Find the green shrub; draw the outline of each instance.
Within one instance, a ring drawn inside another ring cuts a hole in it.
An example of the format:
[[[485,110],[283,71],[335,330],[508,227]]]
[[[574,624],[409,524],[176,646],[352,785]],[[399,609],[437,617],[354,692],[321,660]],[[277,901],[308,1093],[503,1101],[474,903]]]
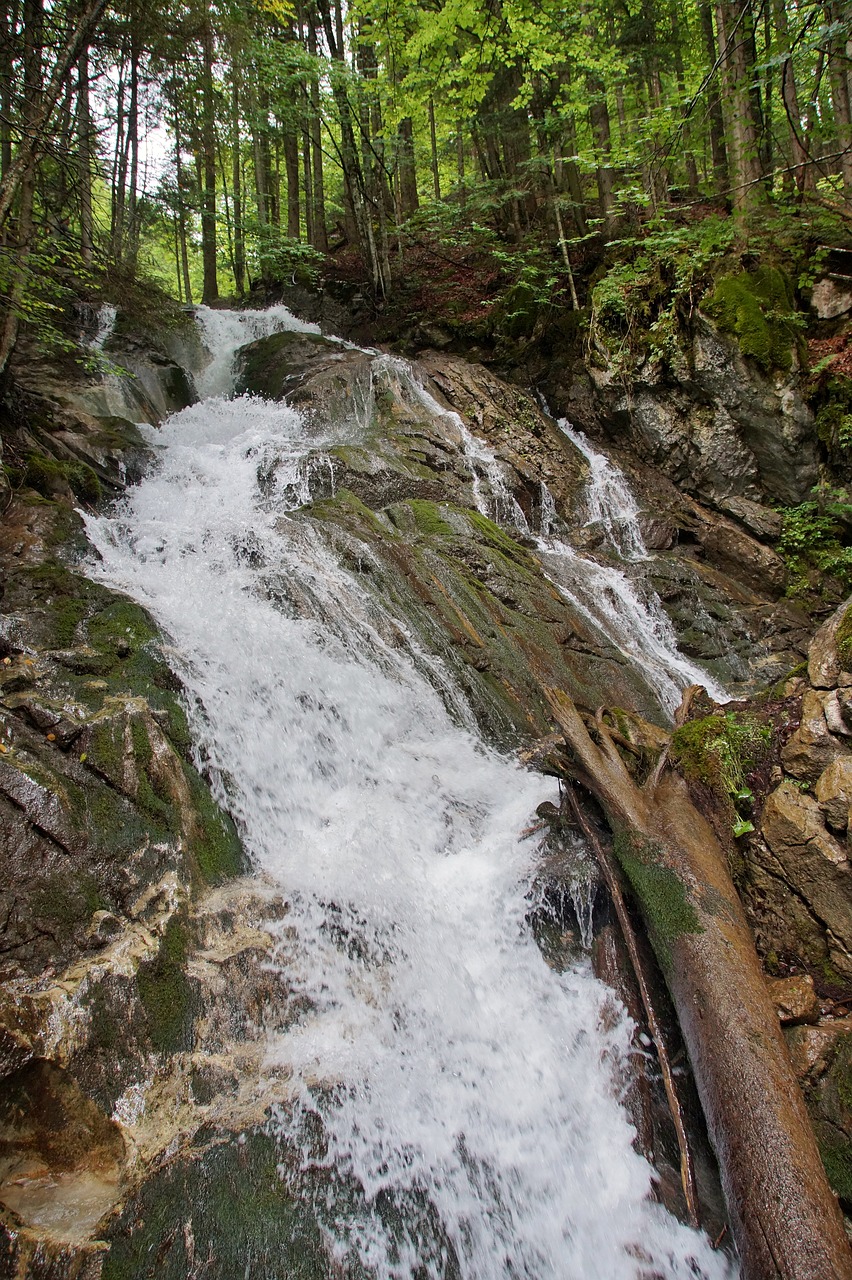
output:
[[[798,595],[807,591],[810,585],[809,575],[813,572],[836,579],[843,591],[852,590],[852,547],[848,546],[852,524],[852,505],[845,490],[816,488],[812,499],[795,507],[783,510],[783,525],[778,550],[787,565],[790,576],[787,594]]]

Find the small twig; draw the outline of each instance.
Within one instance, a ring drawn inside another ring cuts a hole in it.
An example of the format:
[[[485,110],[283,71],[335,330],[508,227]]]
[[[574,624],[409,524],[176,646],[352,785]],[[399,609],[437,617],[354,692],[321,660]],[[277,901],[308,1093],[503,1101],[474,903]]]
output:
[[[566,788],[566,796],[577,824],[596,856],[612,900],[639,989],[648,1025],[656,1050],[668,1104],[677,1137],[680,1154],[680,1173],[690,1225],[699,1226],[699,1214],[693,1164],[681,1104],[676,1090],[671,1063],[653,1003],[636,939],[622,891],[619,876],[610,854],[605,850],[582,811],[574,788]]]

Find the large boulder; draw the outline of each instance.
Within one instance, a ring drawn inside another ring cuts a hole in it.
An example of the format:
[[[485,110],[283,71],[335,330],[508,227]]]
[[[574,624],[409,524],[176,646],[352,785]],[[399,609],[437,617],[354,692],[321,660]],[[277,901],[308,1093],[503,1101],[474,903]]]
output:
[[[837,971],[852,979],[852,874],[847,849],[827,831],[819,804],[815,798],[799,789],[791,782],[785,781],[770,794],[763,809],[761,831],[769,856],[764,861],[767,870],[785,884],[789,892],[807,905],[808,910],[823,926],[831,962]]]

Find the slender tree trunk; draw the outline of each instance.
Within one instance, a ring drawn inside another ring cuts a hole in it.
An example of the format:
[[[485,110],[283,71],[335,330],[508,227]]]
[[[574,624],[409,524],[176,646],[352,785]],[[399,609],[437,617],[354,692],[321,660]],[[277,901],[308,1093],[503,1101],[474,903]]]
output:
[[[844,201],[852,204],[852,103],[850,99],[850,88],[846,62],[846,40],[836,35],[832,40],[828,56],[828,64],[832,103],[838,150],[840,155],[838,168],[842,179]],[[827,17],[837,25],[842,25],[843,13],[837,0],[827,5]]]
[[[111,251],[113,259],[117,262],[121,262],[124,230],[126,191],[127,156],[125,96],[126,89],[124,57],[121,59],[116,99],[116,137],[114,158],[112,170],[111,233]]]
[[[441,201],[441,193],[435,116],[433,100],[430,96],[428,103],[428,110],[430,133],[431,157],[431,166],[433,182],[434,197],[436,201]]]
[[[382,277],[368,205],[366,185],[358,154],[351,109],[345,79],[332,69],[331,83],[340,123],[340,155],[346,189],[359,247],[370,272],[372,284],[377,293],[382,290]],[[345,63],[339,2],[335,6],[335,26],[333,26],[329,0],[318,0],[319,10],[332,59],[339,64]]]
[[[681,109],[683,122],[682,127],[684,164],[689,194],[694,197],[698,191],[698,173],[693,150],[692,133],[687,112],[684,63],[683,59],[682,38],[677,7],[673,6],[670,17],[671,21],[671,39],[673,51],[676,81],[680,100],[683,105]]]
[[[185,299],[188,305],[193,305],[193,300],[189,269],[188,244],[185,202],[184,198],[185,186],[185,180],[182,159],[182,146],[178,113],[175,109],[174,127],[175,131],[175,149],[178,204],[178,217],[181,263]]]
[[[32,164],[43,151],[48,136],[53,115],[66,83],[70,69],[75,65],[83,45],[92,32],[106,4],[106,0],[87,0],[76,21],[69,29],[59,47],[48,83],[39,95],[37,109],[28,123],[28,127],[7,170],[0,181],[0,230],[5,224],[19,189]]]
[[[399,179],[399,198],[402,217],[407,218],[419,208],[414,146],[413,123],[409,116],[399,122],[397,134],[398,169]]]
[[[786,136],[788,140],[787,159],[792,172],[791,176],[800,192],[804,190],[809,162],[802,134],[802,126],[794,68],[790,50],[789,30],[785,0],[773,0],[773,12],[777,41],[784,58],[780,68],[781,94],[786,116]]]
[[[233,200],[233,224],[234,230],[233,263],[235,285],[238,296],[245,296],[245,247],[243,215],[239,97],[239,65],[235,55],[232,62],[231,103],[232,194]]]
[[[18,338],[21,311],[29,278],[29,267],[34,229],[33,217],[36,173],[36,155],[31,151],[26,169],[22,173],[18,188],[19,197],[15,233],[16,249],[6,309],[0,328],[0,374],[4,373]],[[43,0],[23,0],[23,95],[22,116],[25,139],[39,118],[42,92],[42,76]]]
[[[709,133],[714,176],[717,194],[726,193],[729,184],[724,121],[720,96],[716,89],[717,76],[714,72],[707,89],[708,101],[707,109],[709,124]],[[711,71],[717,66],[718,52],[710,0],[699,0],[698,8],[708,67]]]
[[[89,97],[89,68],[88,45],[83,46],[78,65],[77,108],[79,197],[80,205],[80,244],[81,258],[86,266],[92,265],[94,240],[92,190],[92,133]]]
[[[129,174],[127,200],[127,229],[126,242],[127,248],[126,259],[131,270],[135,269],[138,251],[139,235],[138,208],[139,129],[139,50],[135,27],[135,14],[131,20],[134,24],[131,36],[130,99],[128,117]]]
[[[730,164],[731,198],[735,210],[743,214],[762,201],[763,196],[762,173],[760,158],[760,125],[754,111],[754,66],[750,0],[738,5],[735,0],[717,0],[716,12],[727,121],[728,155]]]
[[[313,213],[312,217],[313,237],[312,242],[315,248],[324,253],[328,251],[325,204],[322,141],[322,127],[318,78],[316,72],[311,75],[310,88],[310,129],[312,160],[312,179]],[[312,12],[308,24],[308,51],[315,57],[317,53],[316,23]]]
[[[18,28],[19,10],[17,0],[6,8],[5,4],[0,11],[0,179],[5,176],[11,165],[12,159],[12,139],[11,124],[13,104],[14,70],[14,52],[18,42]]]
[[[203,60],[202,112],[201,133],[203,168],[203,190],[201,220],[203,281],[202,301],[207,305],[218,298],[217,258],[216,251],[216,146],[213,79],[214,45],[212,24],[208,14],[204,24],[202,40]]]
[[[284,136],[283,144],[287,185],[287,234],[289,238],[296,240],[300,239],[301,231],[300,205],[299,162],[299,151],[296,133],[287,131]]]
[[[613,230],[615,223],[615,174],[611,164],[611,135],[609,114],[603,82],[590,75],[586,77],[590,99],[589,116],[597,157],[597,181],[602,215],[609,233]]]

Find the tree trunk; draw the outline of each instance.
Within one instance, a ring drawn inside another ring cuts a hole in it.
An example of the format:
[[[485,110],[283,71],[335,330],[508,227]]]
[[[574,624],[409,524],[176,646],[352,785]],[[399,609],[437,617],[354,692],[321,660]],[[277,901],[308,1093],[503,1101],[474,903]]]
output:
[[[57,53],[52,72],[47,85],[39,96],[37,109],[28,123],[28,129],[21,138],[14,158],[0,181],[0,229],[5,224],[19,189],[34,162],[43,150],[48,137],[53,114],[67,80],[70,69],[76,63],[83,45],[90,36],[106,4],[106,0],[90,0],[82,9],[76,22],[66,33]]]
[[[760,159],[760,123],[755,114],[754,83],[753,32],[750,17],[750,0],[745,0],[742,7],[737,6],[736,0],[716,0],[716,11],[722,73],[725,90],[724,104],[727,118],[728,156],[730,164],[731,197],[734,209],[740,213],[746,212],[762,201],[764,190],[761,180],[763,176]]]
[[[287,234],[290,239],[300,240],[301,230],[299,176],[299,154],[297,137],[295,133],[289,131],[284,134],[283,144],[287,186]]]
[[[413,130],[413,122],[409,116],[399,122],[397,134],[397,143],[400,203],[402,216],[406,218],[415,212],[419,206],[415,160]]]
[[[91,265],[93,257],[93,235],[92,172],[92,132],[89,99],[89,71],[88,46],[84,45],[78,65],[77,108],[78,158],[80,214],[80,246],[81,258],[86,266]]]
[[[241,145],[239,105],[239,67],[235,57],[232,66],[231,107],[232,192],[233,208],[233,266],[237,295],[241,297],[245,294],[245,247],[242,190]]]
[[[809,160],[801,133],[801,120],[794,68],[791,55],[788,23],[785,0],[773,0],[773,12],[777,41],[784,58],[780,68],[781,92],[787,122],[786,135],[788,139],[787,159],[793,181],[800,191],[804,190]]]
[[[322,126],[318,77],[315,72],[311,77],[310,88],[311,113],[310,118],[310,129],[312,156],[313,234],[313,246],[321,252],[326,253],[328,249],[325,206],[322,140]],[[313,12],[309,15],[308,30],[308,51],[315,57],[317,53],[316,25]]]
[[[725,194],[729,185],[724,121],[720,96],[716,90],[716,76],[713,72],[707,89],[708,101],[707,109],[712,160],[717,194]],[[718,53],[711,8],[709,0],[699,0],[699,13],[708,66],[711,72],[717,66]]]
[[[186,211],[184,198],[185,182],[182,160],[182,146],[178,116],[176,110],[174,123],[175,131],[175,147],[178,213],[180,250],[185,300],[189,305],[193,305],[193,300],[189,270],[186,216]]]
[[[430,132],[430,150],[434,197],[436,201],[441,201],[441,193],[435,115],[433,100],[430,96],[428,103],[428,112]]]
[[[597,179],[602,216],[609,233],[613,230],[615,223],[615,175],[611,165],[611,136],[609,115],[603,82],[590,75],[587,78],[587,86],[590,96],[589,116],[597,157]]]
[[[741,904],[729,874],[726,854],[703,815],[693,806],[683,779],[658,767],[642,787],[630,776],[599,711],[593,736],[564,692],[551,689],[549,700],[574,758],[564,768],[600,801],[612,830],[619,834],[620,858],[631,879],[672,996],[718,1160],[744,1280],[850,1280],[852,1261],[839,1210],[827,1183],[805,1107]]]
[[[130,90],[130,100],[128,112],[128,140],[129,162],[126,228],[126,261],[131,270],[135,270],[139,241],[138,196],[139,138],[139,49],[134,25],[131,37]],[[135,16],[132,20],[135,25]]]
[[[14,0],[7,8],[4,4],[0,13],[0,180],[7,173],[12,161],[12,136],[11,125],[14,78],[14,53],[18,37],[17,31],[19,14],[18,1]]]
[[[838,166],[842,181],[844,200],[848,203],[852,202],[852,106],[846,62],[846,40],[841,36],[836,36],[832,40],[828,56],[828,64],[832,103],[838,150],[840,154]],[[827,6],[827,18],[840,26],[843,18],[840,4],[835,0]]]
[[[36,174],[35,152],[30,152],[28,165],[22,173],[18,186],[19,198],[15,235],[16,249],[5,313],[0,328],[0,374],[4,374],[18,337],[20,317],[29,278],[29,267],[34,229],[33,216]],[[24,139],[39,118],[42,92],[42,76],[43,0],[23,0],[23,93],[22,116],[24,127]]]
[[[216,252],[216,145],[213,82],[213,69],[214,53],[212,25],[208,15],[204,24],[203,37],[202,137],[203,177],[203,190],[201,222],[203,282],[202,302],[208,304],[218,299],[217,257]]]

